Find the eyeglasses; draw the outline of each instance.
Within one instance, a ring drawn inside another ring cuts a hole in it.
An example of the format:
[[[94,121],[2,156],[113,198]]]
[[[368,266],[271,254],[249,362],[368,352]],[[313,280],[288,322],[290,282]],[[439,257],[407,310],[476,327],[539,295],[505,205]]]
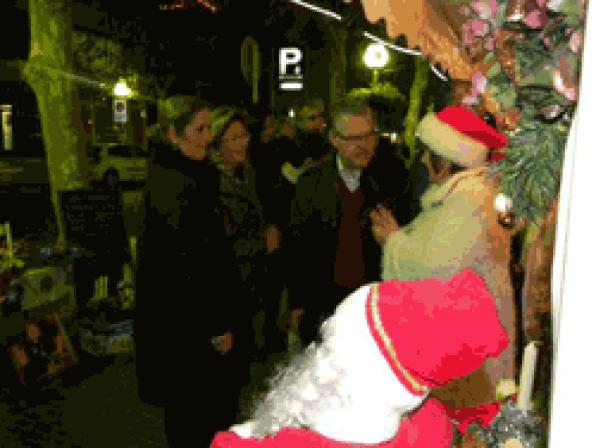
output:
[[[365,134],[350,136],[343,135],[339,133],[336,134],[340,139],[347,143],[351,144],[355,144],[359,143],[363,144],[371,142],[378,137],[378,132],[372,130],[372,132]]]

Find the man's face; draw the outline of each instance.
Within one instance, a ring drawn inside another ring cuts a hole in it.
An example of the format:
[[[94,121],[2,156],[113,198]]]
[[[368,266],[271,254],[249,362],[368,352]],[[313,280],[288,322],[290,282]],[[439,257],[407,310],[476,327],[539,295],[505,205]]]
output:
[[[307,108],[303,111],[304,115],[305,123],[304,125],[307,131],[319,133],[323,133],[326,127],[325,117],[324,119],[323,111],[317,108]]]
[[[369,108],[365,113],[354,115],[346,115],[339,120],[336,130],[331,133],[331,142],[342,158],[347,167],[352,168],[364,168],[368,166],[374,155],[376,146],[378,142],[377,136],[374,131],[373,118],[371,110]]]

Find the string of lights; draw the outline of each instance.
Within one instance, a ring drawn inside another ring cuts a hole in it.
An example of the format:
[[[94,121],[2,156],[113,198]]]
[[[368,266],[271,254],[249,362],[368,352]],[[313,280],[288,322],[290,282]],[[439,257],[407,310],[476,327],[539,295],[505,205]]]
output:
[[[369,39],[382,44],[386,47],[405,54],[416,56],[423,56],[420,51],[403,47],[387,42],[380,38],[364,30],[363,35]],[[335,20],[342,21],[343,19],[340,15],[332,11],[325,9],[302,0],[289,0],[289,2],[326,16],[334,18]],[[431,64],[429,64],[433,73],[442,80],[447,81],[448,80],[447,76],[440,72],[436,67]]]
[[[305,9],[309,9],[320,14],[325,15],[339,21],[343,20],[340,15],[332,11],[326,9],[301,0],[288,0],[292,3],[305,8]]]

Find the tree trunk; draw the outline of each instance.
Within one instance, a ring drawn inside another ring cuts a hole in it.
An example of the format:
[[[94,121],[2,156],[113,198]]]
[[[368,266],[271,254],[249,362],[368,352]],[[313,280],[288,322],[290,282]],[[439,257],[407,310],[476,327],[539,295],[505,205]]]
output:
[[[347,60],[346,51],[347,33],[346,29],[335,24],[329,24],[328,29],[330,54],[329,63],[329,110],[333,111],[336,100],[346,93],[346,80]]]
[[[409,157],[404,161],[409,170],[412,166],[416,156],[416,141],[415,132],[420,119],[420,114],[423,96],[428,84],[429,75],[430,69],[428,61],[423,58],[416,58],[415,63],[415,76],[410,91],[410,102],[405,122],[404,140],[409,149]]]
[[[58,243],[62,245],[65,241],[64,220],[60,209],[59,192],[82,187],[85,181],[85,159],[78,94],[73,75],[72,38],[71,10],[63,0],[29,0],[29,9],[31,34],[29,58],[24,69],[25,76],[36,96],[38,105],[48,166],[52,201],[57,221],[58,233]]]

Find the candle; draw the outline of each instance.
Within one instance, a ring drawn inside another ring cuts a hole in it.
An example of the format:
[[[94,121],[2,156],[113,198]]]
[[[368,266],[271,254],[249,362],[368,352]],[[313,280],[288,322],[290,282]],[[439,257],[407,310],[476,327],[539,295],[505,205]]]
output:
[[[524,351],[521,373],[520,374],[520,381],[519,394],[517,404],[518,410],[527,411],[531,409],[531,398],[538,351],[536,342],[529,342]]]

